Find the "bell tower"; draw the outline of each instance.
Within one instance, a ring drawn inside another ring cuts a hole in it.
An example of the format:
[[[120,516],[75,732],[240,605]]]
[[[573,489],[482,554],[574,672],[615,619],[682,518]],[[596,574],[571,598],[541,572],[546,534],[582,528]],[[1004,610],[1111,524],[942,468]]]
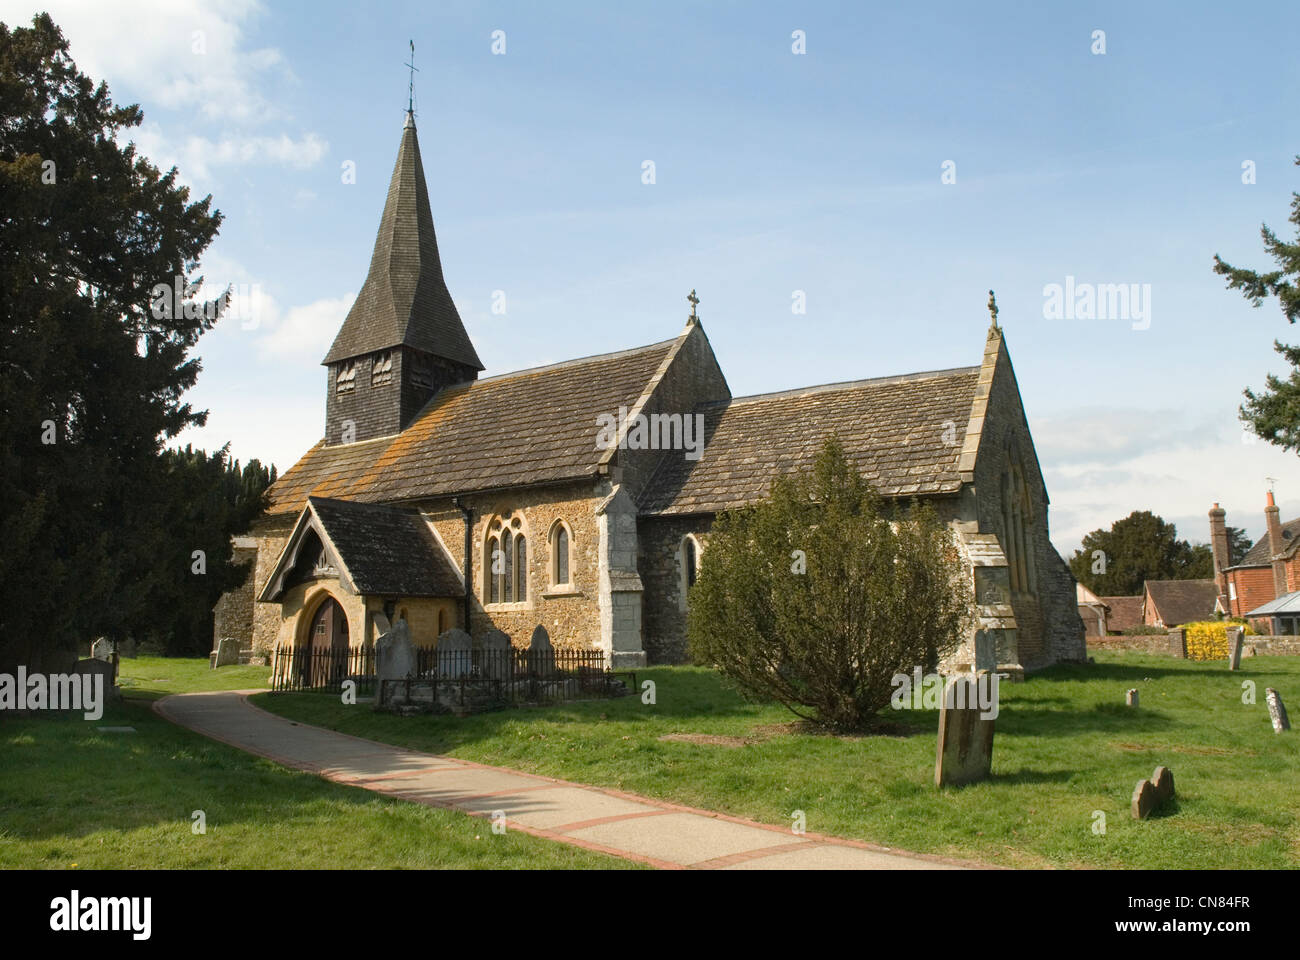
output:
[[[483,367],[463,325],[444,280],[412,110],[408,110],[367,277],[323,363],[327,370],[326,444],[331,446],[401,433],[425,404],[443,387],[476,379]]]

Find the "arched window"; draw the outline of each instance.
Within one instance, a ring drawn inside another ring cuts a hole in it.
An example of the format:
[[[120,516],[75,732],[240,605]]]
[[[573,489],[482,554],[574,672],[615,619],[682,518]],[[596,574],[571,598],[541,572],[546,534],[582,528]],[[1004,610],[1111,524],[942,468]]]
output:
[[[700,557],[700,546],[694,535],[688,534],[680,542],[678,553],[679,579],[679,605],[681,609],[686,610],[689,591],[695,584],[698,576]]]
[[[556,521],[552,528],[550,539],[551,554],[550,575],[551,585],[557,587],[571,586],[570,573],[570,533],[564,521]]]
[[[484,545],[483,568],[484,586],[483,593],[489,603],[522,603],[528,600],[528,563],[527,540],[521,517],[494,517],[489,523]]]
[[[446,610],[440,609],[437,616],[437,632],[440,637],[446,630]]]
[[[1032,528],[1032,507],[1024,477],[1018,461],[1013,455],[1009,457],[1011,465],[1002,477],[1001,502],[1003,533],[1003,550],[1008,562],[1008,568],[1011,590],[1021,592],[1036,592],[1036,575],[1030,532]]]

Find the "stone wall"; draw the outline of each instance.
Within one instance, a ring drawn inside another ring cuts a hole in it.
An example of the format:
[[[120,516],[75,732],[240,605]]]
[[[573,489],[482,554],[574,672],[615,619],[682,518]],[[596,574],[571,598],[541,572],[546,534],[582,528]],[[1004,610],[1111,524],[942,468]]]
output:
[[[1003,476],[1018,462],[1029,501],[1029,520],[1025,525],[1026,548],[1033,594],[1013,591],[1012,604],[1017,620],[1020,663],[1030,671],[1061,660],[1080,661],[1087,655],[1082,621],[1078,617],[1075,580],[1050,541],[1047,493],[1023,409],[1009,356],[1000,336],[989,341],[981,387],[988,390],[988,406],[982,425],[973,477],[980,532],[993,532],[1005,546],[1008,534],[1003,519]],[[986,374],[990,364],[994,364],[991,378]]]
[[[254,527],[252,534],[257,544],[257,555],[253,581],[252,598],[256,597],[264,587],[285,545],[297,518],[296,514],[284,514],[262,519]],[[277,603],[260,603],[254,599],[252,617],[252,653],[257,656],[268,656],[273,649],[280,631],[281,623],[281,605]]]
[[[1088,637],[1088,651],[1132,651],[1173,656],[1172,646],[1168,634],[1163,633],[1156,635],[1126,635],[1099,637]],[[1248,635],[1243,637],[1243,656],[1300,656],[1300,637],[1281,636]]]
[[[235,638],[243,651],[251,650],[253,641],[254,583],[258,548],[255,540],[251,538],[239,538],[232,555],[236,563],[249,563],[248,575],[240,586],[222,595],[218,600],[213,610],[214,633],[212,650],[216,651],[221,639],[228,637]]]
[[[461,502],[474,511],[472,534],[473,593],[470,632],[476,639],[494,627],[506,633],[516,647],[526,647],[534,627],[544,624],[556,648],[593,648],[600,647],[598,527],[595,508],[609,491],[592,481],[465,497]],[[492,518],[508,512],[522,517],[527,544],[528,588],[525,602],[484,604],[487,528]],[[460,510],[445,500],[422,503],[421,510],[433,525],[458,570],[464,565],[464,521]],[[557,588],[551,585],[551,528],[562,519],[569,528],[569,587]],[[462,618],[463,602],[457,605],[457,625]]]
[[[683,537],[689,533],[700,535],[706,534],[712,523],[712,515],[642,517],[638,523],[639,565],[643,587],[643,642],[649,664],[674,664],[688,662],[686,627],[686,610],[681,586],[682,580],[678,550]]]

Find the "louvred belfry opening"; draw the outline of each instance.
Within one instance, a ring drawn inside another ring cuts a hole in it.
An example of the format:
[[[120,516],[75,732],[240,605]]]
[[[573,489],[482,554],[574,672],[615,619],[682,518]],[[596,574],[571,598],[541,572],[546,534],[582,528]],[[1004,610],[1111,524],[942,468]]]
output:
[[[360,441],[400,433],[434,394],[444,386],[475,380],[483,367],[458,313],[444,280],[413,114],[408,112],[366,280],[322,364],[328,368],[326,442],[331,445]]]

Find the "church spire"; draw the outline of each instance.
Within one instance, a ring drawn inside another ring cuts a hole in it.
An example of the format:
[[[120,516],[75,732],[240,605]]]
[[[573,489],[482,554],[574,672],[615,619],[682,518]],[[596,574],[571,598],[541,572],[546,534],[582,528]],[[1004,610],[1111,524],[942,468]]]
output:
[[[368,275],[323,363],[329,365],[383,350],[406,347],[476,371],[484,369],[465,329],[444,280],[412,110],[408,110],[372,256]]]

